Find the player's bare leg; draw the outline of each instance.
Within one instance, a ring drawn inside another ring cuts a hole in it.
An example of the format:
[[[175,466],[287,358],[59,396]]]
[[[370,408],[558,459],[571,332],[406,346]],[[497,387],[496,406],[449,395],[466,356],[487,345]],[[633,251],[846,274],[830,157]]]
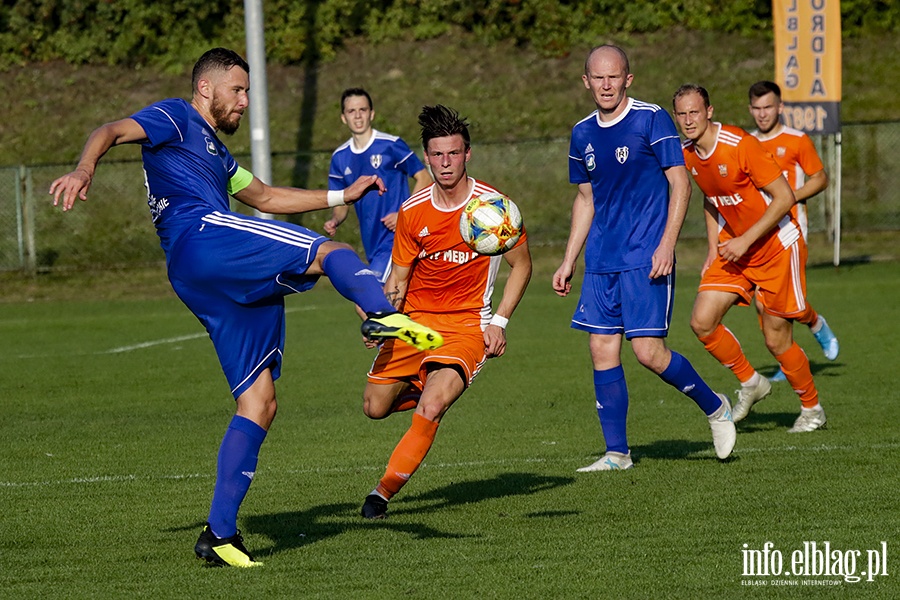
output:
[[[363,517],[369,519],[382,519],[387,517],[388,502],[407,482],[424,460],[433,443],[440,420],[454,402],[461,396],[465,389],[465,385],[462,375],[454,368],[441,365],[430,370],[410,427],[395,448],[389,460],[385,473],[374,490],[367,496],[361,511]]]

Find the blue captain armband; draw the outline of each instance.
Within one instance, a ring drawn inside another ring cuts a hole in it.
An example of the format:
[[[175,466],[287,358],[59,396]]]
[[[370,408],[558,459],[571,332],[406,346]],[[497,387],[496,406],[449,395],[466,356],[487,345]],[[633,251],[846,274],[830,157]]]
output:
[[[248,187],[252,181],[254,176],[248,171],[238,165],[237,171],[229,180],[227,188],[227,192],[231,195],[233,195]]]

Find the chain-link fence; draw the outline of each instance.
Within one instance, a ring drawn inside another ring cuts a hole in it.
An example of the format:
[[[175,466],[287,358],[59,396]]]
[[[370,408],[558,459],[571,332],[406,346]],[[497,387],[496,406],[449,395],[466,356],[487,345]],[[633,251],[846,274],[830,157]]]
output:
[[[91,268],[159,262],[163,259],[148,213],[141,162],[106,160],[97,169],[87,204],[78,203],[68,214],[53,206],[47,191],[52,180],[71,169],[71,165],[0,167],[0,270],[30,272],[58,268]],[[569,229],[570,211],[575,190],[567,178],[568,139],[539,140],[475,145],[469,169],[471,175],[495,185],[516,200],[524,214],[533,245],[565,244]],[[900,155],[895,150],[900,144],[900,121],[871,124],[844,124],[842,138],[841,220],[843,232],[900,231]],[[317,188],[326,187],[330,151],[301,154],[277,153],[273,156],[273,184]],[[696,189],[682,237],[705,237],[705,229],[700,192]],[[830,202],[815,198],[809,204],[811,232],[831,231]],[[320,232],[330,210],[288,218]],[[338,239],[359,244],[351,222],[340,229]],[[825,164],[836,148],[819,140]],[[237,159],[249,168],[250,158],[245,156]]]

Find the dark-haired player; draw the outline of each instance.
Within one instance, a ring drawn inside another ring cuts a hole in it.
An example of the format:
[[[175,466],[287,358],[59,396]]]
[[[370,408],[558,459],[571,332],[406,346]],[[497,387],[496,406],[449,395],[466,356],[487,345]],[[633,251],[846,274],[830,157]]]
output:
[[[751,132],[772,155],[794,192],[796,203],[791,211],[800,226],[804,239],[808,242],[807,200],[826,189],[829,181],[823,164],[809,136],[801,131],[786,126],[780,121],[784,107],[780,88],[776,83],[764,80],[753,84],[748,91],[750,112],[758,129]],[[828,360],[835,360],[839,353],[839,342],[825,319],[808,303],[803,314],[796,318],[797,322],[807,325],[820,346]],[[783,382],[786,378],[780,368],[770,380]],[[757,309],[761,312],[761,307],[756,303]]]
[[[440,349],[421,351],[388,341],[382,345],[370,371],[364,394],[364,412],[369,418],[380,419],[399,411],[414,409],[411,426],[392,452],[385,472],[373,491],[366,497],[361,512],[368,519],[386,518],[389,500],[398,493],[421,464],[432,445],[442,417],[469,386],[488,358],[502,356],[506,348],[505,328],[524,293],[533,269],[525,233],[515,247],[502,256],[483,256],[468,249],[459,233],[460,213],[471,198],[497,190],[468,176],[466,166],[471,154],[470,137],[466,120],[444,105],[425,106],[419,116],[426,159],[436,182],[410,197],[400,207],[390,270],[384,292],[397,309],[406,311],[413,319],[441,333],[445,344]],[[504,258],[511,269],[499,304],[492,316],[491,297],[499,267]]]
[[[85,201],[98,161],[111,147],[128,142],[141,144],[150,213],[165,253],[169,278],[176,293],[207,329],[236,402],[236,411],[219,449],[216,483],[208,520],[195,547],[197,556],[214,564],[247,567],[258,566],[244,546],[236,524],[238,510],[255,474],[259,450],[276,413],[275,381],[280,375],[285,332],[284,295],[310,290],[321,275],[327,275],[336,289],[371,315],[363,324],[363,333],[374,338],[399,337],[422,348],[436,348],[441,342],[439,335],[398,313],[385,299],[380,284],[349,246],[334,242],[310,230],[291,224],[247,216],[229,211],[229,195],[263,212],[281,214],[305,212],[354,201],[372,186],[384,188],[376,175],[363,176],[341,193],[268,186],[238,165],[216,133],[234,134],[249,103],[249,67],[242,57],[229,49],[218,48],[206,52],[193,67],[192,100],[170,99],[159,101],[126,118],[100,126],[89,136],[76,169],[51,183],[50,192],[65,211],[71,209],[78,198]]]
[[[398,210],[401,202],[410,196],[409,178],[415,179],[413,194],[433,182],[426,168],[403,139],[374,129],[372,125],[375,113],[370,95],[363,88],[348,88],[341,95],[341,119],[351,132],[351,138],[335,150],[331,158],[328,183],[331,190],[342,190],[354,182],[359,176],[374,174],[381,178],[386,188],[384,194],[372,189],[352,205],[358,217],[361,241],[371,270],[384,282],[390,263]],[[348,216],[350,206],[338,206],[333,209],[331,219],[325,222],[324,228],[327,235],[334,236],[338,228]]]

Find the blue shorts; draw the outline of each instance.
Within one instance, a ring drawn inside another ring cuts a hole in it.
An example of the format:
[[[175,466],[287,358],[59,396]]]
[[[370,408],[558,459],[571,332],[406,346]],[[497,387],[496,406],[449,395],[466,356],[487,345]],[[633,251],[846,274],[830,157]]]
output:
[[[273,379],[279,378],[285,337],[284,295],[311,290],[320,276],[304,275],[326,237],[300,226],[233,213],[212,212],[206,215],[182,233],[167,254],[168,275],[176,294],[203,324],[210,336],[235,399],[250,387],[264,368],[271,368]]]
[[[380,283],[384,284],[390,271],[392,252],[392,248],[389,247],[385,250],[380,250],[373,256],[368,259],[370,269],[376,276]]]
[[[578,306],[573,317],[571,327],[591,333],[606,335],[624,334],[626,339],[637,337],[666,337],[671,319],[674,299],[675,277],[674,271],[668,276],[650,279],[648,267],[623,272],[599,274],[589,273],[585,274]]]

